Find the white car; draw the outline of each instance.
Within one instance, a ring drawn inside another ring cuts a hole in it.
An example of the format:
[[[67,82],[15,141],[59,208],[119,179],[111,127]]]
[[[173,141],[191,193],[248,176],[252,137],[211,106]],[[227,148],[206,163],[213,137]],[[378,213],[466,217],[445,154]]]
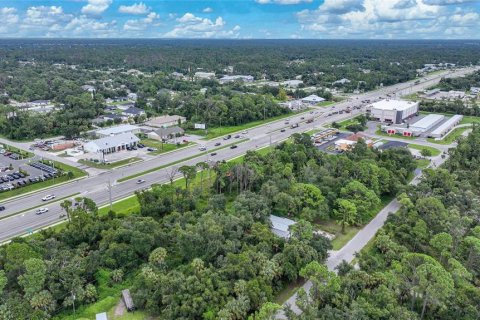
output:
[[[244,135],[248,133],[249,132],[245,130],[245,131],[242,132],[243,135],[244,133]]]
[[[41,201],[47,201],[51,200],[55,198],[55,195],[51,194],[52,195],[47,195],[41,199],[43,200]]]
[[[39,208],[41,209],[37,209],[35,213],[36,215],[40,215],[49,211],[48,208]]]
[[[141,184],[145,182],[146,181],[142,179],[138,179],[140,180],[137,180],[137,184]]]

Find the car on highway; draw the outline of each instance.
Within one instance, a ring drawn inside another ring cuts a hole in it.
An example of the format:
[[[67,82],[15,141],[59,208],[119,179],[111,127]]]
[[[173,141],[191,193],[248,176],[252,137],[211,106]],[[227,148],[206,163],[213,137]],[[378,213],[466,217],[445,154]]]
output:
[[[234,149],[239,147],[237,145],[233,145],[229,147],[231,148],[229,149]]]
[[[223,139],[226,140],[230,139],[232,136],[230,135],[225,136]]]
[[[240,135],[235,135],[234,138],[236,139],[240,138]]]
[[[211,156],[216,156],[217,154],[218,153],[214,152],[209,155]]]
[[[55,195],[51,194],[50,195],[46,195],[46,196],[42,198],[42,201],[47,201],[51,200],[55,198]]]
[[[35,213],[36,215],[40,215],[49,211],[49,209],[47,208],[40,208],[36,210]]]
[[[222,143],[219,142],[215,143],[214,147],[215,146],[220,146],[221,144]]]
[[[4,205],[0,205],[0,211],[4,211],[5,210],[5,206]]]
[[[243,134],[247,134],[248,132],[249,131],[245,130],[241,133]]]
[[[281,129],[280,132],[285,132],[286,130],[285,129]]]
[[[142,179],[138,179],[140,180],[136,180],[138,181],[135,183],[140,184],[141,184],[145,182],[146,181]]]
[[[206,146],[204,145],[200,146],[199,149],[200,151],[204,151],[207,150]]]

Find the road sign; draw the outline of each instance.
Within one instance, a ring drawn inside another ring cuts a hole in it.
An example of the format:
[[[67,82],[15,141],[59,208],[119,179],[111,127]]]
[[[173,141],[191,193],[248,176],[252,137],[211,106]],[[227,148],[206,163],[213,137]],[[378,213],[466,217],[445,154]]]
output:
[[[205,129],[206,127],[206,125],[204,124],[199,123],[195,123],[194,126],[195,129]]]

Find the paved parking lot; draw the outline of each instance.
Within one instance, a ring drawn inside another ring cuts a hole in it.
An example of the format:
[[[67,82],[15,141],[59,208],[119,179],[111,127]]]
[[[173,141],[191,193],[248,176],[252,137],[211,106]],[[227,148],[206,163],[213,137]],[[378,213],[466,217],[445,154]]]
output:
[[[10,190],[17,186],[20,181],[21,185],[24,181],[26,184],[31,183],[29,180],[37,177],[41,177],[48,173],[46,170],[42,170],[29,165],[30,162],[35,162],[41,159],[29,158],[30,159],[15,160],[1,154],[0,155],[0,168],[2,168],[2,172],[0,172],[0,192]],[[27,172],[28,175],[24,177],[13,176],[14,173],[17,173],[21,170]],[[9,169],[11,165],[12,170]],[[19,186],[20,188],[23,186]]]

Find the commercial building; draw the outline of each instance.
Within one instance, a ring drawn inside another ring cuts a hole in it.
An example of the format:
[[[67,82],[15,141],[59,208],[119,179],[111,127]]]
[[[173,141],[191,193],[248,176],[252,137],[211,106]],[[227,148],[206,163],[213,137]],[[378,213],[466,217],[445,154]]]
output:
[[[410,125],[409,128],[413,135],[418,135],[427,131],[431,129],[442,122],[444,120],[445,116],[438,114],[429,114],[418,121]]]
[[[357,145],[357,141],[355,141],[344,139],[339,139],[334,142],[335,148],[335,150],[340,151],[347,151],[353,148],[356,143]]]
[[[100,153],[107,154],[117,152],[136,145],[140,140],[138,137],[131,133],[124,133],[119,135],[109,136],[87,142],[83,147],[84,151],[94,153]]]
[[[250,75],[228,75],[219,79],[219,82],[223,84],[236,81],[251,82],[255,81],[254,80],[254,77]]]
[[[158,129],[148,133],[147,135],[149,139],[158,140],[158,141],[162,140],[166,140],[174,138],[178,136],[180,136],[184,135],[185,131],[181,128],[177,126],[173,126],[173,127],[164,128],[160,128]]]
[[[403,122],[404,120],[414,116],[418,112],[419,104],[418,102],[405,101],[401,100],[396,100],[386,99],[388,100],[383,100],[370,104],[367,108],[370,112],[370,116],[374,119],[381,122],[386,122],[398,124]]]
[[[213,72],[197,72],[194,74],[194,78],[198,80],[207,79],[214,79],[215,77],[215,73]]]
[[[290,226],[291,226],[297,223],[296,222],[290,219],[284,218],[278,216],[272,215],[270,215],[269,218],[271,225],[271,231],[276,235],[285,239],[288,239],[290,236]]]
[[[456,126],[456,125],[460,123],[464,116],[460,115],[454,115],[447,120],[429,134],[429,136],[435,138],[439,138],[443,136]]]
[[[313,94],[301,99],[302,102],[307,104],[314,105],[321,102],[325,101],[325,99],[316,95]]]
[[[186,122],[186,118],[181,116],[175,115],[164,115],[166,116],[161,116],[153,118],[147,121],[145,124],[151,127],[159,128],[163,128],[178,125],[182,123]]]
[[[127,124],[123,124],[125,125],[121,125],[108,128],[104,129],[98,130],[95,132],[97,136],[101,138],[104,137],[113,136],[128,133],[136,134],[141,132],[141,130],[138,126]]]

